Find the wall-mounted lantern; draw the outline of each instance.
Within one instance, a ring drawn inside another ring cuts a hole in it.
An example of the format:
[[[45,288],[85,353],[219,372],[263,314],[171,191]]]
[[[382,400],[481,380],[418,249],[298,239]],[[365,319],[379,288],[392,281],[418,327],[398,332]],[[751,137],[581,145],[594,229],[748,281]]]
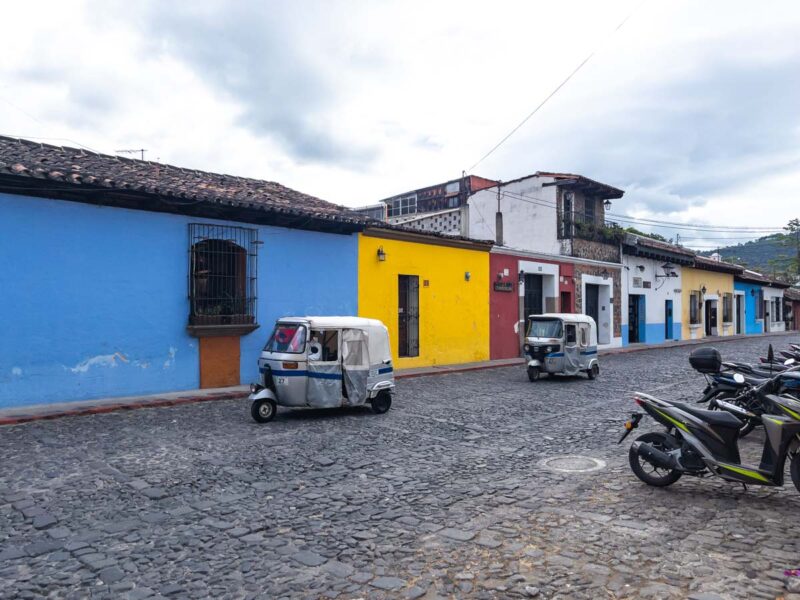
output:
[[[524,281],[524,276],[525,274],[523,270],[520,270],[518,274],[518,281],[519,283],[523,283]]]
[[[610,199],[606,199],[603,204],[606,210],[610,210],[612,203]]]
[[[755,289],[751,288],[750,293],[751,296],[755,296]]]
[[[471,275],[472,274],[468,271],[467,270],[464,274],[465,281],[470,281]]]
[[[645,270],[645,266],[643,265],[639,265],[636,267],[640,272],[644,272]]]
[[[707,288],[704,286],[702,286],[701,290],[700,290],[702,295],[705,296],[707,291]]]
[[[600,274],[603,280],[607,280],[611,275],[610,272],[605,269],[600,273]]]
[[[386,260],[386,254],[382,246],[380,246],[377,251],[377,259],[382,262]]]

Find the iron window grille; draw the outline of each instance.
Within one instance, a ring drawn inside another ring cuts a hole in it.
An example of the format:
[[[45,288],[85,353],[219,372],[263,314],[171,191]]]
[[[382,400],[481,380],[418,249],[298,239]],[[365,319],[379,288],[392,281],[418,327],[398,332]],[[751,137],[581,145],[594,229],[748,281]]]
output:
[[[728,323],[732,322],[733,318],[733,294],[729,293],[725,293],[723,297],[723,322]]]
[[[224,325],[256,325],[257,275],[257,253],[259,242],[257,229],[229,226],[189,223],[189,293],[190,307],[189,324],[193,326]]]
[[[695,325],[700,324],[700,310],[701,306],[700,293],[699,291],[690,291],[690,324]]]

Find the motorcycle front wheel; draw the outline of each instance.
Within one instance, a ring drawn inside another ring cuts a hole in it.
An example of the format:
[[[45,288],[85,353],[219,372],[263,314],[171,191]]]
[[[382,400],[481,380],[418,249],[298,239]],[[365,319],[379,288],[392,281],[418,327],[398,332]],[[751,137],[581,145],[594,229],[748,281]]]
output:
[[[675,470],[667,470],[656,466],[650,463],[637,454],[632,447],[629,451],[629,461],[631,469],[640,480],[649,485],[657,487],[667,487],[681,478],[682,472]],[[679,447],[676,440],[671,436],[662,432],[650,432],[638,437],[636,441],[646,443],[663,452],[668,452]]]

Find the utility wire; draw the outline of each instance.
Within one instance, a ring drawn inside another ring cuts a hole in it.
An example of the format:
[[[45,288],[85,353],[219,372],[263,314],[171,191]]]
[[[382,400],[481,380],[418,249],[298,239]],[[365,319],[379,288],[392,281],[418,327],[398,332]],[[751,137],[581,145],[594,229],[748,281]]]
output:
[[[634,217],[627,215],[618,215],[614,213],[606,213],[611,216],[617,221],[665,229],[675,229],[699,232],[706,231],[718,233],[724,233],[728,232],[741,234],[748,233],[753,233],[753,237],[757,237],[759,233],[781,232],[783,227],[767,228],[769,227],[760,228],[721,226],[708,226],[694,225]],[[548,199],[516,193],[508,191],[502,191],[500,197],[506,197],[553,209],[557,208],[556,202]]]
[[[621,29],[624,25],[647,0],[642,0],[617,26],[614,30],[610,32],[602,42],[591,51],[577,67],[518,124],[490,150],[466,171],[470,172],[499,148],[523,126],[553,97],[568,83],[599,50],[605,42],[613,36],[617,31]]]

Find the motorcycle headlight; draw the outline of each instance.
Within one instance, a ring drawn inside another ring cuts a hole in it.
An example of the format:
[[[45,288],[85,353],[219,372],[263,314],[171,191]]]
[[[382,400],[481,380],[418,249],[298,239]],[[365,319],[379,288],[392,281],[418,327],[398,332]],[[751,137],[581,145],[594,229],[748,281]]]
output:
[[[547,346],[545,350],[548,353],[552,352],[552,346]]]
[[[530,349],[530,346],[527,344],[524,345],[524,349],[527,353]]]
[[[253,394],[257,393],[261,388],[261,387],[263,387],[256,383],[251,383],[250,386],[250,393]]]

